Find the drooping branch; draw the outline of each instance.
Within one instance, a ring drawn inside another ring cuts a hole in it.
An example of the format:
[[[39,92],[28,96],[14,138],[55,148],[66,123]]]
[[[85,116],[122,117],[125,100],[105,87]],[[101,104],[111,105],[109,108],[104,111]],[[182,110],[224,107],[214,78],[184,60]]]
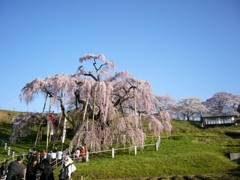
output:
[[[46,125],[47,119],[47,117],[41,113],[29,113],[27,114],[21,114],[17,116],[15,116],[12,120],[13,130],[12,134],[10,138],[11,143],[15,143],[20,137],[25,137],[31,133],[31,129],[34,127],[41,125],[39,124]],[[55,118],[56,121],[59,121],[59,117],[57,115]]]

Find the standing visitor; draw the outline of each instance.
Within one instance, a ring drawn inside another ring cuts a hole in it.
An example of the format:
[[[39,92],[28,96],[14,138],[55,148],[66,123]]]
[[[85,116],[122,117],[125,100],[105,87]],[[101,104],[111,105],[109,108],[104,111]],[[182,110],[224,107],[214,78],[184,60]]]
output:
[[[35,148],[33,148],[33,150],[30,149],[27,156],[28,159],[28,163],[32,162],[34,158],[35,159],[38,159],[38,154]]]
[[[1,168],[0,169],[0,173],[2,176],[6,176],[8,171],[8,160],[5,160],[4,164],[3,162]]]
[[[47,158],[49,161],[50,163],[51,161],[52,149],[51,151],[47,153]]]
[[[27,155],[28,162],[29,164],[32,160],[32,151],[33,153],[32,149],[29,149],[29,151]]]
[[[57,156],[56,150],[52,150],[51,155],[51,164],[53,167],[56,163],[56,154]]]
[[[10,179],[13,180],[22,180],[23,179],[21,175],[22,174],[16,174]]]
[[[57,159],[58,165],[60,165],[62,161],[62,157],[63,153],[62,151],[57,151]]]
[[[23,179],[24,175],[24,168],[22,164],[23,164],[23,156],[18,156],[16,161],[12,161],[9,165],[8,168],[8,172],[6,180],[11,180],[12,178],[15,174],[19,174]]]
[[[46,154],[46,150],[42,150],[40,153],[40,165],[42,162],[42,160],[47,158]]]
[[[64,167],[67,173],[67,179],[65,180],[72,180],[73,172],[76,171],[76,167],[73,163],[75,162],[69,157],[71,156],[66,156],[65,159]]]
[[[33,148],[32,157],[32,159],[30,160],[37,159],[38,161],[38,153],[35,148]]]
[[[43,159],[42,162],[44,166],[44,168],[40,178],[40,180],[54,180],[53,169],[48,159]]]
[[[86,148],[86,144],[84,144],[84,145],[80,151],[80,153],[82,157],[82,162],[85,162],[86,160],[86,153],[87,149]]]
[[[33,159],[33,161],[27,165],[26,179],[29,180],[35,180],[36,178],[37,172],[40,170],[42,170],[39,165],[37,159]]]
[[[78,147],[75,154],[76,156],[76,160],[79,161],[80,153],[80,151]]]

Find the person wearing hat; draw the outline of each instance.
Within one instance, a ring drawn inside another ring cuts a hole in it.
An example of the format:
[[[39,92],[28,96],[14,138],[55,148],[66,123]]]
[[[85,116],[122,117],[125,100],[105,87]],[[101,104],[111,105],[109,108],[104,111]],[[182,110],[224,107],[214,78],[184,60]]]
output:
[[[68,178],[67,180],[71,180],[72,174],[75,170],[76,172],[76,166],[73,164],[74,162],[68,154],[65,158],[64,168],[65,168],[67,172]]]
[[[23,156],[18,156],[16,161],[12,161],[9,165],[8,168],[8,172],[6,180],[11,180],[14,175],[17,174],[23,178],[24,176],[24,168],[22,164],[23,164]]]

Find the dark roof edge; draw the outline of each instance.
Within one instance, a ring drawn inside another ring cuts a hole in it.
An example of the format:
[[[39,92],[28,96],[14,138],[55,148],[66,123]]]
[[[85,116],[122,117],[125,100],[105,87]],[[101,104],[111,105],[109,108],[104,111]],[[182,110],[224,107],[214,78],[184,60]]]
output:
[[[236,113],[220,113],[218,114],[203,114],[200,116],[205,117],[220,117],[233,116],[237,116],[240,114]]]

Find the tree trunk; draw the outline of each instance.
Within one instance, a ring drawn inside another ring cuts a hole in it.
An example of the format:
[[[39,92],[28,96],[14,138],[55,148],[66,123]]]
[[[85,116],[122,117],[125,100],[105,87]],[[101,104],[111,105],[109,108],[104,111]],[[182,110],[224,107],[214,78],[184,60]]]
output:
[[[78,104],[79,94],[79,90],[76,90],[75,93],[75,102],[76,110],[78,110]]]
[[[83,121],[85,121],[86,111],[87,113],[87,108],[89,100],[89,98],[88,96],[84,110],[83,119]]]
[[[61,113],[58,124],[57,130],[57,134],[55,134],[53,141],[52,149],[56,148],[55,147],[55,143],[56,145],[57,140],[59,137],[59,130],[61,129],[59,129],[61,122],[62,117],[62,113]]]
[[[240,105],[239,103],[237,110],[238,113],[240,113]]]
[[[134,93],[134,115],[136,115],[136,88],[133,89]]]
[[[51,140],[51,136],[49,130],[50,132],[50,123],[47,118],[47,133],[46,148],[46,153],[48,153],[48,144]],[[51,110],[52,96],[50,95],[49,111],[49,114],[51,114]]]
[[[95,112],[96,104],[96,99],[97,85],[94,90],[94,96],[93,109],[92,123],[92,129],[93,131],[94,123]]]
[[[94,129],[94,123],[95,109],[96,103],[96,99],[97,85],[94,90],[94,95],[93,106],[93,110],[92,121],[92,125],[91,130],[93,133]]]
[[[42,126],[44,119],[43,119],[40,124],[38,130],[35,142],[34,146],[35,148],[38,141],[39,139],[40,141],[39,136],[42,129]],[[45,109],[48,96],[48,94],[47,92],[45,99],[43,108],[42,115],[43,116]],[[40,137],[42,137],[41,135]]]
[[[140,128],[142,131],[142,125],[141,112],[139,116],[139,122]]]
[[[89,100],[89,97],[88,97],[85,105],[83,117],[83,123],[85,121],[87,109],[88,104]],[[85,137],[86,140],[87,136],[88,126],[86,128]],[[77,144],[80,144],[80,139],[79,137]],[[87,118],[87,125],[88,125],[88,117]],[[87,147],[87,144],[86,145]]]
[[[67,120],[68,116],[65,111],[65,106],[64,108],[63,102],[61,97],[58,97],[58,99],[60,102],[61,112],[62,110],[62,116],[61,116],[64,120],[63,126],[62,139],[62,146],[61,150],[63,150],[63,144],[65,140],[66,132]]]

